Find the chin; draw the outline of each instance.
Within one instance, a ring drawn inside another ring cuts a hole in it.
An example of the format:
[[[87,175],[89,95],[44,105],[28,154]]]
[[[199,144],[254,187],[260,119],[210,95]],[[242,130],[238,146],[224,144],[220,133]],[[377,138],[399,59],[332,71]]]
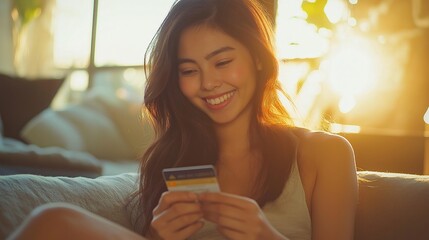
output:
[[[237,119],[237,116],[216,116],[214,117],[209,115],[212,121],[215,125],[220,125],[220,126],[229,124],[230,123],[235,122],[233,121]]]

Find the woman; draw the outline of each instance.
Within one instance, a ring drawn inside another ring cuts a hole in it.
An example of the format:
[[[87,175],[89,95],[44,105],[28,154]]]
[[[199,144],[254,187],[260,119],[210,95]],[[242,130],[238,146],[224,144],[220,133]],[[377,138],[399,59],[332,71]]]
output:
[[[145,95],[145,107],[157,133],[157,138],[143,156],[139,191],[136,195],[139,200],[140,222],[141,234],[150,239],[202,239],[207,238],[252,239],[352,239],[357,198],[357,182],[353,151],[348,142],[342,137],[321,132],[315,132],[295,127],[277,95],[280,88],[277,78],[278,65],[273,51],[271,25],[258,4],[251,0],[180,0],[173,6],[160,28],[149,51],[149,72]],[[221,193],[168,192],[164,183],[161,172],[163,168],[211,164],[216,166]],[[86,223],[84,228],[80,228],[81,235],[101,238],[114,235],[139,239],[134,233],[83,212],[64,208],[60,212],[50,207],[48,216],[66,215]],[[29,222],[42,224],[43,217]],[[29,227],[22,229],[23,233],[29,232]],[[102,227],[109,223],[109,228]]]

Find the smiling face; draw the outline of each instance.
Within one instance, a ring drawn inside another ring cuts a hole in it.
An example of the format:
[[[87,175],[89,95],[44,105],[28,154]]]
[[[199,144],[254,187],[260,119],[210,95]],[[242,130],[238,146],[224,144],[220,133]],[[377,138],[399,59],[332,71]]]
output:
[[[182,92],[189,101],[209,116],[216,124],[225,124],[230,123],[237,119],[250,119],[251,106],[250,102],[255,93],[256,85],[256,71],[254,62],[250,53],[245,46],[233,38],[218,29],[204,25],[186,28],[181,35],[179,43],[178,56],[179,85]]]

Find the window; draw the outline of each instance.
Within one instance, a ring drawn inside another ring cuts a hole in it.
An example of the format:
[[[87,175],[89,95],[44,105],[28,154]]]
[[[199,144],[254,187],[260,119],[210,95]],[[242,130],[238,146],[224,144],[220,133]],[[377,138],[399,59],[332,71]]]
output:
[[[170,0],[157,1],[147,0],[95,0],[91,1],[85,0],[56,0],[56,7],[52,17],[54,63],[55,67],[69,71],[69,85],[71,90],[66,101],[74,101],[74,96],[78,96],[89,86],[107,91],[113,91],[118,94],[128,90],[128,94],[142,94],[144,81],[143,64],[145,50],[174,1]]]

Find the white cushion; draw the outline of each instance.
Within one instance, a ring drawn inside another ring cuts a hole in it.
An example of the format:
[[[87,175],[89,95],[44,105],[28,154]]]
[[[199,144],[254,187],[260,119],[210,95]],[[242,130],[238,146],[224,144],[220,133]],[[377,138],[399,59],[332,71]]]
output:
[[[31,120],[24,128],[21,133],[22,137],[30,143],[37,145],[41,147],[54,146],[61,147],[70,150],[82,151],[87,152],[101,159],[117,160],[122,159],[135,159],[133,151],[127,144],[119,132],[112,120],[102,112],[97,111],[84,104],[67,107],[65,110],[56,111],[49,109],[45,110],[40,114]]]
[[[108,109],[111,117],[116,126],[121,134],[123,138],[131,149],[136,157],[140,157],[151,143],[154,137],[154,132],[152,128],[147,119],[142,117],[142,104],[138,102],[131,102],[120,99],[117,99],[115,102],[111,102]]]

